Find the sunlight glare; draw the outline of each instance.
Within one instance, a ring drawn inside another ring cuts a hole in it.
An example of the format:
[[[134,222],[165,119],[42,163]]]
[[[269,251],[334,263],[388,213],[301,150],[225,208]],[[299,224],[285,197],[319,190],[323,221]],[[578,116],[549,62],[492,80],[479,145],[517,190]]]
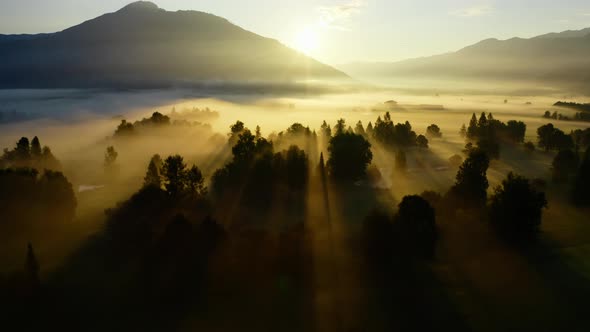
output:
[[[317,50],[319,46],[319,37],[317,33],[314,29],[308,27],[301,31],[297,36],[295,42],[295,47],[302,52],[308,54]]]

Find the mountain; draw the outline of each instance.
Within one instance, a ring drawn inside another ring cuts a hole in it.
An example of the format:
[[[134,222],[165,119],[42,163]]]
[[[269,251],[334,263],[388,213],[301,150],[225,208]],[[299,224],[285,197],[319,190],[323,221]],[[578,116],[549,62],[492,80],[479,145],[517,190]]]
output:
[[[488,39],[455,52],[434,56],[389,63],[359,63],[338,66],[348,73],[359,78],[393,78],[397,79],[412,78],[426,79],[505,80],[513,80],[558,86],[587,86],[590,81],[590,28],[577,31],[567,31],[560,33],[548,34],[528,39],[514,38],[508,40]]]
[[[578,30],[569,30],[558,33],[550,33],[534,37],[534,39],[549,38],[575,38],[582,37],[586,36],[590,34],[590,28],[584,28],[586,29]]]
[[[133,3],[114,13],[109,13],[57,33],[33,35],[0,35],[0,88],[83,88],[106,87],[152,87],[209,82],[288,82],[305,79],[347,79],[346,74],[301,54],[272,39],[266,38],[245,30],[220,17],[197,11],[185,11],[169,12],[150,2],[141,1]]]

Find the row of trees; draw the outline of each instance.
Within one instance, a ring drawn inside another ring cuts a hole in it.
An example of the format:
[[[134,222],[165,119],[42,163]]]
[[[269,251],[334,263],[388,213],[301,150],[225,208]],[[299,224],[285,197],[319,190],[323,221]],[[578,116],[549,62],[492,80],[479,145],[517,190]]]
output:
[[[255,135],[239,121],[231,127],[228,144],[232,147],[232,160],[212,175],[212,191],[217,198],[241,201],[245,203],[251,203],[257,206],[268,206],[278,197],[274,195],[278,192],[282,193],[295,192],[302,193],[307,186],[309,170],[309,162],[308,155],[298,147],[294,145],[280,152],[275,152],[273,142],[262,137],[258,128]]]
[[[15,147],[11,150],[5,148],[3,154],[0,158],[0,168],[33,168],[39,170],[47,169],[57,171],[61,170],[61,164],[55,157],[48,146],[42,146],[38,137],[36,135],[30,142],[27,137],[23,137],[17,142]]]
[[[547,207],[545,194],[536,190],[529,180],[521,176],[510,173],[500,186],[496,187],[492,196],[488,198],[487,190],[489,186],[486,174],[490,160],[483,150],[474,149],[457,172],[455,185],[443,196],[435,192],[427,191],[420,195],[406,196],[399,205],[397,214],[391,218],[384,213],[374,212],[365,219],[363,226],[363,232],[365,239],[365,246],[371,256],[377,259],[389,253],[397,253],[402,257],[413,257],[430,258],[434,256],[436,243],[438,236],[436,221],[437,209],[440,214],[454,214],[456,209],[464,209],[482,212],[486,211],[492,228],[496,231],[501,238],[518,245],[529,243],[534,240],[540,229],[543,209]]]
[[[495,119],[491,113],[487,114],[483,111],[478,120],[474,112],[467,128],[464,124],[460,129],[460,133],[462,137],[466,138],[471,145],[468,145],[467,150],[471,149],[474,142],[479,149],[485,151],[489,157],[496,159],[500,156],[500,143],[518,144],[524,142],[526,130],[526,123],[519,121],[511,120],[505,123]]]
[[[191,195],[204,196],[208,193],[204,182],[204,178],[200,169],[195,164],[188,168],[182,156],[178,155],[169,156],[163,162],[160,156],[156,154],[151,158],[144,180],[144,187],[152,187],[160,189],[164,188],[166,192],[173,197],[177,197],[181,195]]]
[[[122,119],[121,122],[115,130],[114,137],[132,137],[138,134],[141,129],[149,129],[168,128],[172,126],[177,127],[184,127],[203,126],[210,130],[210,126],[199,122],[190,122],[184,119],[172,121],[169,116],[162,114],[158,112],[154,112],[149,118],[144,118],[141,120],[132,123]]]
[[[574,144],[572,136],[566,134],[561,130],[555,127],[550,123],[537,128],[538,142],[538,146],[548,151],[553,150],[557,150],[572,149],[574,146]]]
[[[447,212],[456,208],[471,209],[488,209],[490,221],[503,237],[517,242],[522,241],[528,241],[534,238],[540,229],[542,211],[547,205],[545,194],[536,190],[529,180],[521,176],[511,173],[507,177],[502,184],[494,189],[494,193],[488,200],[488,193],[489,183],[487,179],[487,171],[490,161],[485,151],[475,148],[461,166],[456,177],[456,182],[445,196],[437,200],[433,200],[434,204]]]
[[[510,173],[500,186],[496,187],[490,200],[489,213],[491,223],[505,238],[515,241],[526,241],[535,237],[539,230],[541,222],[542,211],[547,205],[545,194],[536,190],[529,180],[521,176]],[[483,150],[473,150],[458,171],[455,184],[446,196],[453,202],[449,206],[484,208],[488,202],[487,191],[489,184],[486,174],[489,166],[489,159]]]
[[[380,115],[375,122],[374,128],[370,122],[366,131],[371,138],[387,147],[396,148],[402,148],[415,146],[428,147],[428,139],[423,135],[417,135],[409,122],[394,124],[388,111],[383,115],[383,120]]]
[[[329,142],[328,150],[330,157],[327,164],[330,175],[339,180],[357,180],[363,178],[366,174],[367,167],[370,165],[373,157],[371,150],[371,145],[367,139],[361,134],[356,134],[350,131],[344,131],[345,119],[340,119],[336,128],[336,135],[331,138]]]
[[[74,218],[77,201],[71,184],[62,173],[46,170],[41,173],[35,169],[27,168],[17,168],[15,169],[0,169],[0,210],[2,214],[0,221],[0,236],[17,236],[17,234],[25,234],[50,229],[65,224]]]

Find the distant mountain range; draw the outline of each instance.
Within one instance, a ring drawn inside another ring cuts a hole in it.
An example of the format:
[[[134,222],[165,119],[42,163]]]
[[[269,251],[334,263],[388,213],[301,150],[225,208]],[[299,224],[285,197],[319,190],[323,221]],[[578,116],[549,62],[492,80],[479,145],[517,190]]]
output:
[[[140,1],[129,5],[117,12],[104,15],[57,33],[30,35],[0,35],[0,88],[84,88],[107,87],[155,87],[202,82],[288,82],[307,79],[349,79],[346,74],[289,48],[275,40],[263,37],[243,29],[222,18],[206,13],[194,11],[168,12],[149,2]]]
[[[357,63],[338,66],[344,71],[358,78],[393,78],[400,79],[407,78],[446,79],[501,80],[514,80],[535,82],[541,84],[586,86],[590,88],[590,28],[582,30],[547,34],[528,39],[514,38],[508,40],[488,39],[471,46],[466,47],[456,52],[434,56],[389,63]]]

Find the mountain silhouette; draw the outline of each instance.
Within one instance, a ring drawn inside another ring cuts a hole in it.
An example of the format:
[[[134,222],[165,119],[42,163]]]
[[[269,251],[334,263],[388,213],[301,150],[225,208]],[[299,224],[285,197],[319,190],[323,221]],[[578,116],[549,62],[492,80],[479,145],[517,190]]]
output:
[[[455,52],[427,57],[388,63],[358,63],[339,66],[346,72],[356,77],[386,78],[387,77],[399,79],[407,78],[442,79],[506,80],[515,80],[527,82],[533,82],[558,86],[587,86],[590,79],[590,28],[582,30],[548,34],[528,39],[514,38],[506,40],[488,39]]]
[[[109,13],[57,33],[32,35],[0,35],[0,88],[83,88],[106,87],[154,87],[203,82],[282,82],[310,79],[347,79],[346,74],[291,49],[272,39],[266,38],[245,30],[218,16],[196,11],[185,11],[169,12],[150,2],[141,1],[133,3],[114,13]]]

